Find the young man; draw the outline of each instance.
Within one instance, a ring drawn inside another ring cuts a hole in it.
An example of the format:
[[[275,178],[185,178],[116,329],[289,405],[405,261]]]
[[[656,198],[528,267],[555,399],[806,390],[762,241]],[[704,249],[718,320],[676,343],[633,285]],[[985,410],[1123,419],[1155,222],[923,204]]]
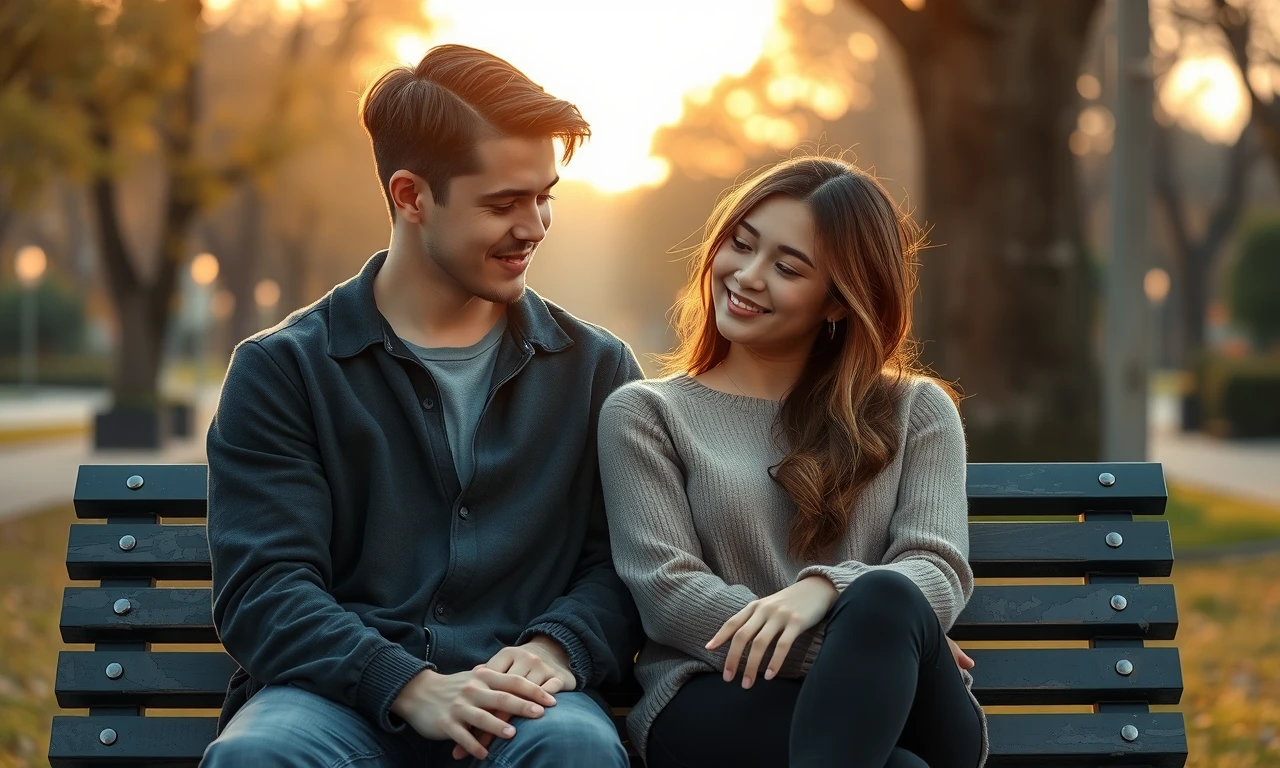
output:
[[[590,130],[575,106],[550,96],[505,61],[473,48],[445,46],[432,49],[416,67],[390,71],[366,92],[360,108],[394,226],[390,246],[320,301],[237,346],[209,438],[209,534],[214,576],[214,618],[225,647],[242,668],[232,680],[220,734],[205,753],[204,766],[438,766],[465,759],[506,766],[626,766],[627,757],[596,688],[621,677],[641,639],[634,604],[612,566],[596,456],[598,408],[610,391],[642,374],[628,347],[607,332],[578,320],[525,289],[525,271],[551,223],[550,192],[558,179],[553,139],[563,140],[565,163]]]

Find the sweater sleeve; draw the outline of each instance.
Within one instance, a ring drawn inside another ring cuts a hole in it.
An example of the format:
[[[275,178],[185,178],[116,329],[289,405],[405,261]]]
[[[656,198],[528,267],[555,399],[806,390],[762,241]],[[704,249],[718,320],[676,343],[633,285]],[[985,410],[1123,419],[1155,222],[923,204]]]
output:
[[[915,387],[903,448],[902,471],[895,508],[889,524],[888,547],[881,564],[873,565],[850,561],[831,566],[816,565],[801,570],[796,580],[815,575],[826,576],[840,592],[859,576],[877,568],[895,570],[912,579],[932,605],[946,631],[951,628],[973,591],[973,573],[967,557],[969,553],[965,439],[958,411],[946,393],[931,381],[925,381]]]
[[[704,559],[685,488],[684,468],[661,415],[629,386],[614,394],[601,411],[599,432],[600,465],[616,569],[635,599],[646,634],[653,641],[672,648],[718,669],[725,667],[728,643],[711,652],[704,647],[724,623],[758,597],[744,585],[730,585],[711,571]],[[808,633],[797,641],[779,676],[796,676],[813,635]]]

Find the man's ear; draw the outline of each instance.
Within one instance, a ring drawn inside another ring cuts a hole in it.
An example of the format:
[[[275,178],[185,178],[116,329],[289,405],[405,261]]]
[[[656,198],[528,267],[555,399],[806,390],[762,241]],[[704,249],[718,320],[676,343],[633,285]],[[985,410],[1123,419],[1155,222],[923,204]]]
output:
[[[396,212],[396,218],[417,224],[424,224],[428,221],[434,202],[429,186],[422,178],[406,170],[398,170],[391,177],[388,184],[391,200]]]

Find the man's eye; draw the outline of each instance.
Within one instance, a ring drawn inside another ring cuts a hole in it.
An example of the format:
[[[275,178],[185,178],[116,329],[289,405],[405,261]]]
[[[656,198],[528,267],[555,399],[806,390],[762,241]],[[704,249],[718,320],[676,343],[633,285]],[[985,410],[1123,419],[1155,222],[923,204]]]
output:
[[[542,195],[538,197],[538,204],[540,205],[546,202],[551,201],[557,199],[552,195],[548,194],[546,195]]]
[[[515,203],[511,203],[504,205],[496,205],[490,206],[493,211],[500,213],[507,213],[512,211],[515,207]]]

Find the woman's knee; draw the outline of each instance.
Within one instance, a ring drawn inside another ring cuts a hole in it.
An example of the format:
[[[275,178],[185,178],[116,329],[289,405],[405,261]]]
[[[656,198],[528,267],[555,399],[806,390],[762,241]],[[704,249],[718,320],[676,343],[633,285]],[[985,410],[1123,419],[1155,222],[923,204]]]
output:
[[[885,629],[901,624],[909,626],[936,618],[933,609],[919,588],[911,579],[897,571],[878,569],[860,576],[849,584],[834,604],[828,624],[847,622],[865,623]]]

